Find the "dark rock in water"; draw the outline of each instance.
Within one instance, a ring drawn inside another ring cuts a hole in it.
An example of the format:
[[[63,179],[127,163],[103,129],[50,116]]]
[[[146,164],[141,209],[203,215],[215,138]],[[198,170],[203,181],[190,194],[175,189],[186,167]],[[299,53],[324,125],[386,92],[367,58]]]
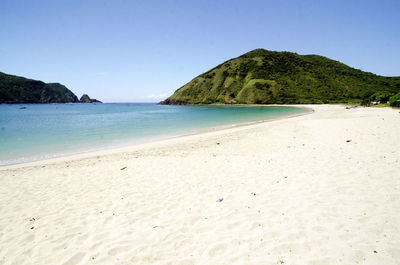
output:
[[[80,99],[79,102],[82,103],[103,103],[100,101],[95,99],[91,99],[87,94],[83,94]]]
[[[18,109],[25,109],[27,108],[23,106]]]

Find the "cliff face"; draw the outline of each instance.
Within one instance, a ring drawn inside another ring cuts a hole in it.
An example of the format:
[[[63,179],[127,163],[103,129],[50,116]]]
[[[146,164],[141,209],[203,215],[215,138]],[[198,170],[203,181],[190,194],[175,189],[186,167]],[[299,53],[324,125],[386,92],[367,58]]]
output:
[[[5,74],[0,72],[0,103],[6,103],[10,104],[19,103],[76,103],[80,102],[75,94],[62,84],[56,83],[46,83],[39,81],[17,76]],[[100,102],[90,98],[86,95],[89,98],[90,102]]]
[[[261,49],[257,49],[236,58],[229,60],[198,76],[180,88],[171,96],[160,104],[203,104],[222,103],[233,104],[237,103],[254,104],[328,103],[345,102],[366,98],[379,91],[387,91],[391,93],[400,92],[400,77],[384,77],[352,68],[342,63],[317,55],[300,55],[289,52],[277,52]]]

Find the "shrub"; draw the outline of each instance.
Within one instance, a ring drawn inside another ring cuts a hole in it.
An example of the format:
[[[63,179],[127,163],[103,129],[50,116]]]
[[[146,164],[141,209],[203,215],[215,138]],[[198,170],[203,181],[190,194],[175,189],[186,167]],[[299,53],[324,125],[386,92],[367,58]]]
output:
[[[375,93],[369,98],[373,101],[380,101],[382,103],[386,103],[393,95],[393,93],[386,91],[379,91]]]
[[[361,103],[361,106],[369,107],[371,104],[371,100],[368,98],[364,98]]]
[[[391,97],[390,96],[389,102],[390,106],[396,107],[400,107],[400,93],[397,93],[397,94]]]

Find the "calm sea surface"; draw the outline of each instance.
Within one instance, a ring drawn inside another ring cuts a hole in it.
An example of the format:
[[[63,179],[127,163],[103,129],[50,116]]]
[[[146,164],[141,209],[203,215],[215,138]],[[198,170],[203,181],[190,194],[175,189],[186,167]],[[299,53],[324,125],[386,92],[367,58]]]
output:
[[[266,107],[258,106],[169,106],[140,103],[117,103],[115,104],[34,104],[0,105],[0,165],[13,164],[50,158],[55,157],[120,146],[193,133],[203,129],[224,126],[231,126],[239,123],[270,119],[294,115],[309,112],[304,108],[270,106]]]

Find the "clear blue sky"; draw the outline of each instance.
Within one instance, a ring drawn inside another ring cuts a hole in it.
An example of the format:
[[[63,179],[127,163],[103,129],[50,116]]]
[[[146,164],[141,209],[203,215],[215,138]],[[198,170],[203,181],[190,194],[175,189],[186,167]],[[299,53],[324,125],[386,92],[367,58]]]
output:
[[[107,102],[153,102],[162,99],[193,78],[222,62],[256,48],[263,48],[271,50],[296,52],[300,54],[319,54],[342,62],[358,69],[388,76],[400,76],[400,0],[358,1],[351,0],[321,1],[277,1],[237,1],[233,0],[221,1],[216,0],[202,1],[147,1],[109,0],[105,1],[77,0],[25,0],[0,0],[0,71],[50,82],[61,82],[79,96],[84,93]]]

